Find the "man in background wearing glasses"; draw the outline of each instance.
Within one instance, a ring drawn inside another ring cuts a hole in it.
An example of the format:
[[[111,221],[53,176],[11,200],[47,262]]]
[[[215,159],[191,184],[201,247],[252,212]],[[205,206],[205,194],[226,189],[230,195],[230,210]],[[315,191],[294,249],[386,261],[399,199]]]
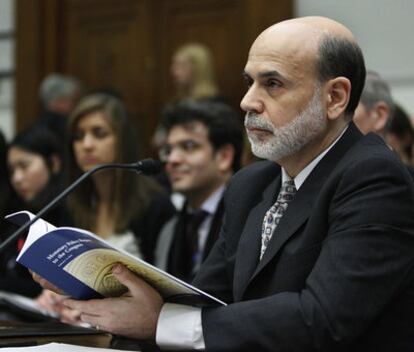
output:
[[[155,256],[155,265],[167,271],[185,281],[190,282],[197,272],[200,265],[205,259],[217,238],[220,230],[224,211],[223,202],[223,194],[226,184],[235,171],[239,170],[243,141],[243,131],[240,117],[235,110],[223,103],[205,100],[196,102],[192,101],[183,102],[170,107],[165,111],[164,122],[164,127],[167,132],[167,143],[160,151],[160,158],[164,163],[173,191],[184,196],[185,202],[179,213],[164,226],[158,239]]]

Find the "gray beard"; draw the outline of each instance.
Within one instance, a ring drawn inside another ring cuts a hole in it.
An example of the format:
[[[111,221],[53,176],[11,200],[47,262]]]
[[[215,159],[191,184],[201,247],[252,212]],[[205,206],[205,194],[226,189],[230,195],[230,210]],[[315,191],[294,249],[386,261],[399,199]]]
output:
[[[294,154],[298,152],[305,146],[317,137],[326,127],[327,123],[323,109],[319,99],[320,95],[320,88],[317,87],[313,96],[305,109],[293,120],[279,128],[275,127],[272,123],[266,120],[259,115],[252,112],[247,112],[244,123],[246,127],[255,127],[267,130],[274,135],[262,140],[254,134],[248,134],[248,138],[251,144],[253,154],[260,158],[266,159],[277,162],[283,158]]]

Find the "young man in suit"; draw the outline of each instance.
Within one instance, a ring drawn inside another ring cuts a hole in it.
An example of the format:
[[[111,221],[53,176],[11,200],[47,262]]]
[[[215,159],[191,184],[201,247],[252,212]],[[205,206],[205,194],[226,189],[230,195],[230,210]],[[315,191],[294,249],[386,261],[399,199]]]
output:
[[[223,201],[223,195],[226,185],[233,173],[240,168],[243,140],[243,132],[240,117],[234,109],[223,103],[205,100],[206,101],[186,101],[169,107],[164,113],[163,126],[167,133],[166,144],[160,149],[160,159],[165,162],[165,168],[169,178],[172,190],[184,196],[185,202],[177,215],[164,225],[158,238],[155,256],[155,265],[160,268],[187,282],[192,281],[200,265],[204,261],[218,237],[224,212]]]
[[[261,33],[251,47],[245,69],[248,90],[240,105],[247,112],[245,123],[254,154],[270,160],[253,164],[237,173],[230,182],[225,195],[225,217],[219,238],[192,284],[227,302],[228,306],[197,308],[165,303],[157,292],[122,266],[116,266],[112,272],[129,290],[129,296],[85,302],[66,300],[68,307],[80,310],[82,320],[111,332],[142,339],[155,339],[160,347],[216,351],[412,351],[414,344],[414,189],[413,182],[405,167],[378,136],[371,134],[364,136],[351,121],[364,84],[365,68],[362,53],[350,31],[338,22],[322,17],[304,17],[278,23]]]

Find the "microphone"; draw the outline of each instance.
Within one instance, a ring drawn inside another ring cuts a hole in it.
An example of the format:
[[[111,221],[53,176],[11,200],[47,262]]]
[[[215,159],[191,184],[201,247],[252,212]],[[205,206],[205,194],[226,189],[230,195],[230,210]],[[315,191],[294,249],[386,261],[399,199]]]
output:
[[[54,206],[63,198],[74,190],[82,182],[96,172],[105,169],[125,169],[135,171],[139,174],[144,174],[148,175],[155,174],[161,171],[161,163],[153,159],[145,159],[135,163],[127,164],[119,164],[115,163],[107,164],[102,164],[95,167],[82,175],[64,190],[42,209],[29,221],[21,226],[0,245],[0,253],[12,243],[22,233]]]

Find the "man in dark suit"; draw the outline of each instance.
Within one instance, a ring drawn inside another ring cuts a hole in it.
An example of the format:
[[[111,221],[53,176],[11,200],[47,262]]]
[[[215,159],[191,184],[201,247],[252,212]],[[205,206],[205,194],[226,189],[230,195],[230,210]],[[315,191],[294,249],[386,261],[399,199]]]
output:
[[[226,103],[207,101],[186,101],[169,107],[164,113],[163,126],[166,132],[166,144],[160,149],[160,159],[166,163],[165,167],[173,191],[184,196],[185,202],[177,215],[164,225],[158,238],[155,254],[155,265],[160,268],[187,282],[192,281],[200,265],[204,261],[218,237],[224,212],[223,201],[223,194],[227,183],[230,178],[240,167],[243,142],[243,131],[239,114]]]
[[[245,72],[248,90],[240,105],[247,112],[245,123],[254,154],[270,160],[253,164],[237,173],[229,184],[225,197],[225,216],[220,237],[195,279],[194,284],[227,302],[227,306],[202,309],[164,303],[158,293],[123,267],[117,265],[112,273],[130,289],[129,297],[83,302],[69,300],[65,304],[82,312],[82,320],[112,332],[138,338],[155,338],[160,347],[204,349],[214,351],[411,351],[414,345],[414,194],[412,180],[406,169],[379,137],[372,134],[363,137],[351,121],[363,87],[365,69],[361,51],[349,30],[337,22],[322,17],[306,17],[281,22],[263,31],[251,46]]]

